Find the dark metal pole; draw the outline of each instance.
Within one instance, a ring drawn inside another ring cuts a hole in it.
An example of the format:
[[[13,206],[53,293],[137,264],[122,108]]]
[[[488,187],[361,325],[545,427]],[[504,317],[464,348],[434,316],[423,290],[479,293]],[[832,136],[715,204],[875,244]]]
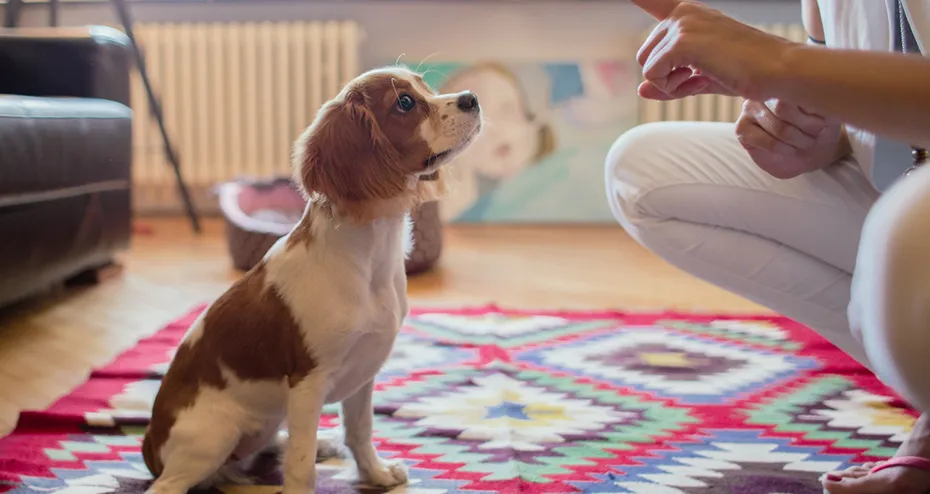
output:
[[[49,11],[49,27],[57,27],[59,23],[59,0],[50,0]]]
[[[4,27],[9,28],[13,28],[17,27],[22,7],[24,3],[23,0],[9,0],[6,4],[4,12]]]
[[[148,76],[143,55],[137,44],[132,28],[132,20],[128,5],[124,0],[111,0],[118,17],[131,43],[131,46],[147,95],[152,114],[158,125],[163,140],[165,153],[173,169],[177,185],[189,218],[195,233],[201,233],[201,228],[199,218],[180,170],[180,161],[172,145],[166,128],[160,103],[155,94]]]

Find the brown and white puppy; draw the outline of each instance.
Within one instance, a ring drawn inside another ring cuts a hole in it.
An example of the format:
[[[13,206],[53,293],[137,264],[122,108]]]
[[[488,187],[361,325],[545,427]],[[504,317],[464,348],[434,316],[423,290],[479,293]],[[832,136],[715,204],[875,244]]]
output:
[[[413,72],[394,67],[370,71],[351,81],[337,97],[325,105],[294,147],[295,174],[311,200],[300,222],[266,254],[265,259],[213,303],[190,328],[161,384],[143,446],[144,460],[156,479],[149,492],[178,494],[233,478],[274,441],[285,420],[289,434],[284,454],[284,494],[313,492],[317,451],[334,447],[318,439],[317,428],[323,404],[341,402],[345,444],[355,458],[361,481],[380,486],[396,485],[408,480],[404,465],[380,460],[371,442],[373,379],[390,353],[395,338],[408,311],[404,258],[411,245],[408,209],[419,201],[437,196],[442,181],[434,179],[440,168],[470,144],[481,130],[480,108],[473,93],[436,94]]]

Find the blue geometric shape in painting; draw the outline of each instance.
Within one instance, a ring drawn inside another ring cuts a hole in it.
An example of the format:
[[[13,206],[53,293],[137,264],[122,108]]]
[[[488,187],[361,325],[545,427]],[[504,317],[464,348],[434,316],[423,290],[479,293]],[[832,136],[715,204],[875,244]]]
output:
[[[577,63],[548,63],[543,65],[550,78],[550,104],[555,105],[567,101],[584,94],[584,85],[580,69]]]

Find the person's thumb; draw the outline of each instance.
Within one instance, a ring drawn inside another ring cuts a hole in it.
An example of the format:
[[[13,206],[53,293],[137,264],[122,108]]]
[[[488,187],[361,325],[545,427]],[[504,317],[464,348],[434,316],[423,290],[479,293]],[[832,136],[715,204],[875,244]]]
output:
[[[680,4],[681,0],[631,0],[635,5],[656,19],[660,21],[664,20],[669,17],[678,5]]]
[[[638,95],[643,99],[663,101],[668,100],[675,99],[675,98],[662,90],[649,81],[643,81],[639,86],[637,90]]]

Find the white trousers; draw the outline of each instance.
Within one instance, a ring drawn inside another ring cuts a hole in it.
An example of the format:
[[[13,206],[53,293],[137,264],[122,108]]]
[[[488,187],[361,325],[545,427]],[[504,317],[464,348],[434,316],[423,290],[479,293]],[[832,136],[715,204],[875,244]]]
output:
[[[759,169],[736,140],[733,124],[670,122],[642,125],[622,135],[607,157],[606,184],[609,201],[617,220],[641,244],[680,269],[803,323],[869,368],[922,411],[930,411],[930,214],[930,187],[930,166],[899,182],[880,197],[854,161],[842,161],[826,169],[788,180],[775,179]]]

